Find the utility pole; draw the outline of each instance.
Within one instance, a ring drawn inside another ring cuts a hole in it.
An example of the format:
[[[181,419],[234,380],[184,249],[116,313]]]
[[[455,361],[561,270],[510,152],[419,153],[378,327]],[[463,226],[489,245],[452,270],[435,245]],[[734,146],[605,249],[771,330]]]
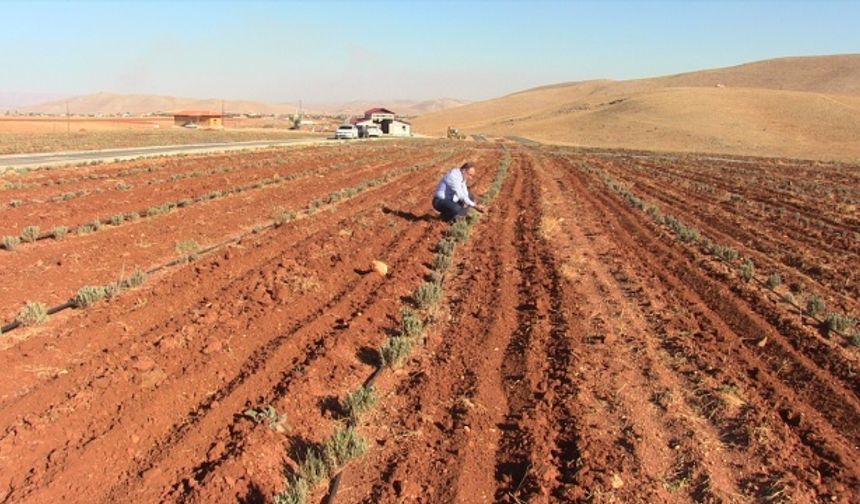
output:
[[[67,125],[67,135],[70,135],[70,125],[69,108],[69,104],[67,99],[65,102],[66,109]]]

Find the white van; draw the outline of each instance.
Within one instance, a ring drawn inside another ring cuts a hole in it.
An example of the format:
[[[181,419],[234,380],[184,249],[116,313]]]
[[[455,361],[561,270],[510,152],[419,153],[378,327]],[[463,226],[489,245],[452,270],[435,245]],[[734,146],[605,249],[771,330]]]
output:
[[[335,139],[355,139],[359,137],[358,128],[354,125],[349,124],[345,124],[338,127],[335,134]]]

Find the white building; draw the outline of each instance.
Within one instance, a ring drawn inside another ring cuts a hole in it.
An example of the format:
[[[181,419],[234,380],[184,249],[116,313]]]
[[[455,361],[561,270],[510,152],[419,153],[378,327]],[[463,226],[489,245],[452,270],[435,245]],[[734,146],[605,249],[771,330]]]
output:
[[[365,112],[364,118],[353,120],[353,124],[360,125],[377,124],[384,135],[391,136],[411,136],[411,124],[401,119],[397,119],[394,112],[384,108],[373,108]]]

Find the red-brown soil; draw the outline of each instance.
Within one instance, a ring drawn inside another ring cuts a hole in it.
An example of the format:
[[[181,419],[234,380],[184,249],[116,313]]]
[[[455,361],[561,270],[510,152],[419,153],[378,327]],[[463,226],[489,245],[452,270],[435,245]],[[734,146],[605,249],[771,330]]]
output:
[[[338,502],[855,502],[860,496],[860,385],[856,373],[860,352],[847,337],[820,332],[816,322],[781,300],[788,290],[822,295],[833,310],[857,314],[855,263],[859,167],[751,158],[726,160],[512,146],[510,171],[498,197],[455,256],[427,342],[398,371],[383,373],[375,384],[381,401],[356,427],[369,441],[370,451],[344,469]],[[435,245],[447,228],[428,206],[432,189],[442,170],[468,158],[481,168],[472,186],[479,195],[487,189],[505,152],[493,143],[420,142],[305,149],[156,162],[158,170],[139,174],[121,201],[95,193],[79,211],[107,217],[123,204],[145,204],[156,185],[175,198],[317,167],[325,177],[309,175],[61,241],[45,240],[0,253],[0,308],[7,322],[27,299],[61,303],[82,285],[109,282],[135,265],[150,267],[175,256],[175,243],[192,238],[207,246],[268,221],[274,209],[298,209],[333,192],[412,165],[419,167],[276,229],[266,229],[196,261],[158,272],[141,287],[87,309],[61,311],[44,324],[1,335],[0,365],[6,378],[0,385],[0,502],[271,502],[305,449],[323,441],[339,423],[337,400],[364,382],[374,369],[375,351],[397,327],[400,309],[429,273]],[[756,282],[742,283],[731,266],[686,243],[606,186],[605,176],[626,184],[629,191],[755,261],[759,276],[778,270],[786,281],[775,293]],[[243,411],[270,405],[286,416],[283,433],[252,421]],[[226,164],[240,169],[168,183],[171,174],[217,167]],[[54,170],[21,175],[20,181],[34,184],[45,177],[65,178]],[[388,277],[369,271],[373,258],[389,264]],[[325,489],[319,487],[309,502],[319,502]],[[87,170],[122,171],[109,164]]]

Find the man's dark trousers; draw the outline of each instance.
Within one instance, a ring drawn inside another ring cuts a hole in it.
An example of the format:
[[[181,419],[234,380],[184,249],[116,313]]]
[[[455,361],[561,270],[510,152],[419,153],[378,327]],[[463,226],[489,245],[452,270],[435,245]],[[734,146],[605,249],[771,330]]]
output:
[[[452,221],[457,217],[466,215],[468,211],[468,208],[461,205],[460,204],[450,200],[438,198],[434,198],[432,204],[434,209],[440,212],[442,220],[448,222]]]

